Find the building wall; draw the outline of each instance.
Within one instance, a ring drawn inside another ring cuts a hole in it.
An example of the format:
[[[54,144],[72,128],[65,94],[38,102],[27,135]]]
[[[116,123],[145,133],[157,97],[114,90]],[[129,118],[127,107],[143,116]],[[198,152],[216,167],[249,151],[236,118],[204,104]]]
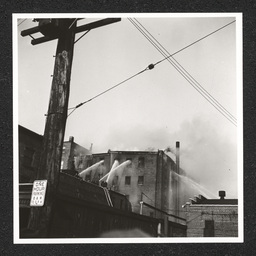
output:
[[[118,160],[119,164],[121,164],[128,160],[131,160],[131,164],[127,165],[123,169],[119,169],[114,175],[119,177],[113,179],[113,183],[109,184],[110,189],[114,190],[127,196],[131,202],[133,211],[140,214],[141,208],[141,200],[148,204],[164,211],[168,212],[170,207],[170,170],[174,170],[175,164],[171,158],[166,155],[163,151],[154,152],[134,151],[110,151],[105,154],[94,154],[92,164],[96,163],[104,159],[104,170],[100,176],[100,177],[104,176],[108,172],[109,172],[115,160]],[[163,213],[147,207],[143,205],[142,210],[143,215],[145,215],[159,218],[163,217]],[[131,179],[128,185],[127,179]],[[95,172],[99,172],[96,169]]]
[[[42,136],[27,129],[21,126],[19,126],[19,182],[22,183],[27,183],[32,182],[36,179],[37,169],[39,165],[41,151],[42,149],[41,147],[43,139],[43,136]]]
[[[68,141],[64,141],[63,144],[62,158],[61,169],[66,170],[70,170],[74,169],[79,172],[85,168],[84,163],[85,156],[91,154],[91,152],[87,149],[74,142],[74,137],[70,136]]]
[[[141,206],[140,201],[142,200],[146,203],[169,213],[174,214],[168,210],[174,207],[171,203],[175,194],[171,192],[176,189],[171,187],[170,178],[170,174],[171,170],[175,170],[175,164],[173,160],[162,151],[109,151],[106,153],[91,155],[89,150],[82,147],[74,142],[74,138],[70,137],[69,141],[65,141],[63,145],[62,160],[62,170],[74,169],[79,173],[88,167],[104,159],[104,164],[93,170],[88,173],[88,180],[94,183],[98,184],[100,179],[109,172],[116,158],[120,164],[130,159],[132,163],[117,172],[118,180],[114,180],[111,184],[111,189],[126,195],[132,204],[133,211],[140,214]],[[44,137],[22,127],[19,131],[20,175],[20,182],[33,182],[35,179],[36,172],[39,165],[42,141]],[[162,213],[148,207],[144,206],[142,210],[144,215],[160,218],[164,217]],[[24,162],[28,162],[25,158],[25,148],[32,148],[33,154],[30,166],[25,166]],[[127,177],[130,177],[130,183],[127,184]]]
[[[237,205],[192,205],[186,206],[187,214],[186,212],[187,218],[187,237],[202,237],[206,236],[215,237],[238,237],[238,209]]]

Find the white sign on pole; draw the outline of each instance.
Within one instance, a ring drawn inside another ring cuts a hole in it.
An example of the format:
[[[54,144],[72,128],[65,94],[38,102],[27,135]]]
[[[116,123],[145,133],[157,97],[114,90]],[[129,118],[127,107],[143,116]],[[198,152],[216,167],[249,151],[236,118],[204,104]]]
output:
[[[47,184],[47,180],[35,180],[33,184],[33,187],[31,197],[30,206],[43,206],[44,204],[45,197]]]

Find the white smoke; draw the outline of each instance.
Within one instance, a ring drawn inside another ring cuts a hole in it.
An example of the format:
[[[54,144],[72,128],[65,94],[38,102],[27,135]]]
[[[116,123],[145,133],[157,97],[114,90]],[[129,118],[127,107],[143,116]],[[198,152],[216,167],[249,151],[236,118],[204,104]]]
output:
[[[210,123],[199,118],[193,120],[182,124],[179,130],[172,133],[167,128],[154,128],[139,126],[131,126],[123,130],[111,130],[109,134],[102,143],[102,153],[108,149],[115,150],[143,150],[150,148],[159,149],[163,150],[167,148],[173,152],[175,147],[175,142],[180,140],[180,167],[186,171],[187,175],[199,184],[217,196],[219,190],[225,190],[228,198],[237,198],[237,156],[236,152],[237,148],[236,144],[230,142],[227,136],[222,133],[221,128],[217,129]]]

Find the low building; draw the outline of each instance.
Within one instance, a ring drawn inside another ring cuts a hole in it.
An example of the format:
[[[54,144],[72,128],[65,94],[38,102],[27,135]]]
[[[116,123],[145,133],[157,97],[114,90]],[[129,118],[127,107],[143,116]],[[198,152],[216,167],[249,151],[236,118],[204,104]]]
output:
[[[238,237],[238,199],[225,199],[225,191],[219,191],[220,199],[208,199],[200,195],[194,199],[190,199],[190,202],[185,204],[184,207],[186,212],[187,234],[188,237]]]

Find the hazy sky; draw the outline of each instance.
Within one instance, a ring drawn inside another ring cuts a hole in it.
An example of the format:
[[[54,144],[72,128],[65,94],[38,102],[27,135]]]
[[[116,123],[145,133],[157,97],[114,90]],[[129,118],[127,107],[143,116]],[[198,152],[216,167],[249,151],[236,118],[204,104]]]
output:
[[[65,140],[74,135],[75,142],[87,148],[93,143],[94,153],[110,150],[144,150],[148,148],[163,149],[168,146],[175,147],[175,141],[181,141],[181,166],[198,181],[217,195],[218,190],[227,190],[227,197],[237,197],[237,128],[223,116],[186,81],[168,61],[163,61],[152,70],[147,71],[79,108],[69,116],[67,122]],[[121,22],[99,28],[91,31],[75,44],[70,91],[69,107],[73,107],[80,103],[117,84],[152,64],[164,58],[124,16]],[[237,118],[237,93],[236,29],[237,23],[234,23],[175,55],[175,59],[216,99],[233,115]],[[20,31],[38,25],[28,19],[18,26],[18,123],[39,134],[43,134],[49,98],[57,41],[31,46],[31,37],[20,37]],[[171,54],[177,51],[237,18],[229,14],[229,17],[183,17],[176,18],[137,17],[137,19]],[[78,22],[78,26],[101,18],[88,18]],[[18,24],[23,20],[19,19]]]

